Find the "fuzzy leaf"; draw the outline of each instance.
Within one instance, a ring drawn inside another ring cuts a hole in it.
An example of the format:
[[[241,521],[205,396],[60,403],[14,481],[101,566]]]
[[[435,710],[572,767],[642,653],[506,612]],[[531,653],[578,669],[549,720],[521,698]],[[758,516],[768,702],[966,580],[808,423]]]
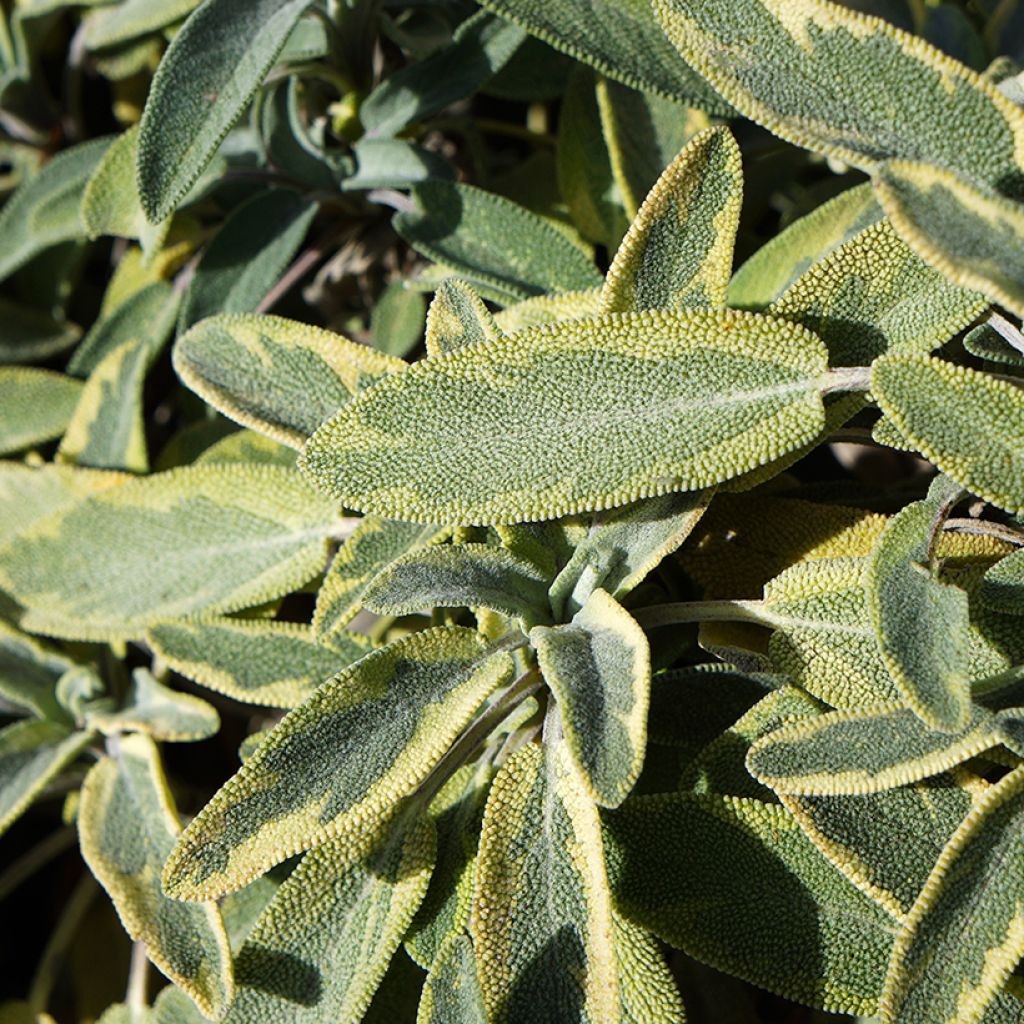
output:
[[[308,626],[285,622],[220,618],[200,621],[159,623],[149,630],[146,638],[156,653],[181,675],[236,700],[272,707],[291,708],[303,702],[324,682],[372,650],[369,642],[355,634],[338,633],[332,639],[333,646],[322,646],[314,641]]]
[[[1010,554],[999,560],[985,575],[981,596],[986,606],[1002,612],[1018,615],[1024,614],[1024,548]]]
[[[24,364],[45,360],[74,346],[81,336],[81,331],[76,325],[65,320],[56,318],[41,310],[0,298],[0,364]]]
[[[642,769],[645,751],[651,668],[647,637],[631,616],[603,590],[597,588],[568,625],[535,628],[529,633],[545,680],[557,699],[567,743],[587,789],[598,805],[617,807],[631,790]]]
[[[619,988],[623,1024],[685,1024],[686,1017],[674,977],[666,964],[658,943],[648,931],[628,921],[617,912],[613,912],[615,944],[619,976]]]
[[[66,716],[55,699],[55,687],[65,673],[76,668],[75,663],[55,649],[47,646],[0,620],[0,698],[38,717],[62,722]]]
[[[103,8],[91,14],[85,22],[84,41],[88,50],[97,50],[115,46],[158,31],[187,16],[199,4],[200,0],[171,0],[155,5],[149,0],[123,0],[116,5]]]
[[[415,1024],[487,1024],[487,1016],[476,968],[475,954],[472,941],[466,933],[453,933],[439,951],[424,984]]]
[[[495,314],[495,321],[502,332],[511,334],[532,326],[594,315],[598,312],[601,288],[596,287],[568,293],[536,296],[507,306]]]
[[[648,196],[615,255],[602,291],[601,313],[724,307],[731,269],[743,189],[741,154],[729,129],[717,126],[697,135],[662,174]]]
[[[317,427],[354,395],[387,374],[404,367],[404,362],[325,330],[278,317],[249,314],[227,314],[204,320],[178,339],[173,351],[174,367],[185,384],[231,419],[292,447],[300,448]]]
[[[1011,512],[1024,512],[1024,391],[1009,382],[997,380],[978,371],[922,355],[914,356],[891,355],[880,358],[872,366],[871,393],[902,436],[944,473],[969,491]]]
[[[546,1020],[614,1024],[621,1020],[611,904],[598,814],[563,744],[546,751],[534,744],[520,748],[504,765],[491,788],[482,829],[470,926],[487,1019],[515,1024],[537,1021],[538,1008]]]
[[[1024,769],[1017,769],[991,788],[945,848],[896,940],[881,1006],[884,1020],[900,1024],[954,1019],[963,1024],[979,1021],[1024,952],[1024,795]]]
[[[854,712],[837,711],[781,728],[754,744],[746,761],[752,775],[781,794],[834,796],[868,794],[911,783],[941,773],[1001,743],[997,719],[989,712],[975,707],[966,729],[953,734],[931,730],[910,709],[888,706]]]
[[[15,452],[52,440],[63,433],[71,419],[82,391],[82,383],[53,371],[26,367],[0,367],[0,455]]]
[[[25,609],[21,623],[28,629],[75,638],[139,637],[153,624],[164,619],[232,611],[267,601],[296,589],[324,567],[328,538],[340,525],[334,505],[315,494],[293,470],[270,466],[208,465],[153,475],[93,496],[19,534],[18,543],[0,551],[0,582]]]
[[[398,358],[404,358],[412,352],[423,337],[425,316],[427,311],[426,303],[422,295],[407,288],[403,282],[394,282],[386,287],[373,310],[370,325],[374,348],[383,353]]]
[[[161,765],[157,748],[147,736],[122,737],[114,756],[104,758],[90,770],[82,789],[78,823],[82,854],[94,875],[109,893],[125,929],[133,940],[145,943],[146,954],[159,969],[194,1000],[204,1014],[215,1019],[223,1015],[235,992],[228,940],[220,913],[215,904],[187,905],[167,898],[160,889],[160,869],[180,830],[177,813]]]
[[[306,855],[261,915],[236,959],[238,995],[224,1024],[285,1020],[295,1024],[321,1024],[326,1021],[350,1024],[360,1022],[426,890],[433,869],[434,837],[431,822],[421,819],[392,832],[382,846],[364,860],[352,861],[346,840],[326,843]]]
[[[428,355],[442,355],[463,346],[497,339],[503,336],[493,316],[473,289],[460,281],[449,279],[440,285],[428,310],[425,342]]]
[[[393,220],[394,229],[416,250],[434,262],[442,263],[470,281],[483,283],[514,300],[551,291],[562,292],[599,286],[602,278],[586,254],[548,221],[512,201],[472,186],[433,179],[413,187],[416,210],[397,214]]]
[[[345,505],[375,514],[439,522],[488,523],[544,519],[605,508],[672,491],[701,489],[763,464],[817,436],[824,418],[817,380],[826,368],[822,343],[803,330],[748,313],[694,311],[683,314],[654,312],[598,317],[532,329],[496,342],[464,348],[446,356],[422,361],[362,394],[316,432],[303,452],[303,465],[316,481]]]
[[[398,802],[418,787],[490,692],[511,676],[513,666],[508,653],[490,653],[480,635],[460,627],[441,627],[400,639],[341,672],[282,720],[232,779],[225,784],[188,827],[165,869],[165,889],[179,898],[200,899],[240,888],[275,864],[299,852],[339,837],[354,857],[360,855]]]
[[[37,795],[90,744],[90,733],[72,731],[65,726],[50,721],[30,719],[17,722],[0,729],[0,835],[30,806]]]
[[[241,5],[234,0],[208,0],[188,19],[167,50],[154,77],[142,116],[138,148],[138,182],[143,207],[151,222],[158,222],[172,212],[187,194],[272,67],[309,0],[255,0]]]
[[[427,547],[405,554],[391,563],[370,582],[363,594],[362,605],[379,614],[401,616],[433,607],[482,607],[520,618],[529,623],[550,621],[550,609],[547,598],[547,580],[534,565],[504,549],[483,544],[459,544]]]
[[[320,642],[331,642],[360,610],[366,589],[375,577],[400,557],[447,538],[450,531],[433,527],[365,517],[358,524],[338,551],[326,574],[318,596],[312,624],[313,637]]]
[[[618,906],[626,916],[697,959],[794,1000],[840,1013],[873,1014],[893,936],[894,922],[829,864],[783,807],[750,799],[669,794],[632,799],[604,819],[609,876]]]

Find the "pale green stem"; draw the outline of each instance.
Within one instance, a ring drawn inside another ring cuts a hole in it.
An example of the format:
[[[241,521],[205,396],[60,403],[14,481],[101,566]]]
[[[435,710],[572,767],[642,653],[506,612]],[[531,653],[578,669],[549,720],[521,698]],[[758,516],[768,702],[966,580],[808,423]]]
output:
[[[989,536],[1006,542],[1016,546],[1024,546],[1024,533],[1005,525],[984,520],[965,518],[947,519],[944,525],[945,529],[951,531],[984,536]]]
[[[841,367],[831,369],[820,378],[818,382],[823,395],[841,392],[864,391],[870,389],[871,367]]]
[[[745,600],[716,600],[672,603],[640,609],[632,612],[633,618],[646,630],[662,626],[713,621],[744,622],[772,628],[777,627],[782,621],[770,612],[761,601]]]
[[[127,988],[126,1001],[132,1023],[144,1021],[147,1004],[146,992],[149,962],[144,941],[135,940],[132,946]]]

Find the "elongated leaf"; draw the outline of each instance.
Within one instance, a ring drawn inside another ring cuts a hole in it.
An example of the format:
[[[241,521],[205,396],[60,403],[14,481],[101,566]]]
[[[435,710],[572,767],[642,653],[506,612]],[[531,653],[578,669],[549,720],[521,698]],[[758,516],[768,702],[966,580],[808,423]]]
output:
[[[238,993],[225,1024],[278,1020],[310,1024],[328,1021],[357,1024],[364,1014],[426,890],[433,866],[434,836],[430,820],[420,819],[391,833],[383,846],[364,861],[351,862],[350,851],[345,840],[324,844],[306,855],[258,920],[237,958]]]
[[[370,326],[374,347],[385,354],[403,359],[411,353],[423,337],[427,307],[422,295],[405,287],[404,282],[396,282],[387,286],[373,309]]]
[[[823,347],[812,334],[746,313],[695,311],[683,314],[653,312],[599,317],[539,328],[418,363],[358,397],[318,431],[303,451],[302,463],[316,481],[350,507],[378,514],[429,521],[487,523],[545,519],[618,505],[672,491],[701,489],[756,467],[812,439],[821,427],[824,414],[816,380],[826,367]]]
[[[589,794],[602,806],[617,807],[635,785],[644,761],[650,682],[650,651],[646,636],[632,617],[603,590],[597,589],[568,625],[534,628],[530,634],[544,678],[557,699],[567,742]]]
[[[484,6],[517,23],[558,49],[629,85],[671,96],[715,114],[728,115],[732,109],[695,74],[680,62],[660,31],[649,4],[643,0],[559,0],[558,4],[536,0],[485,0]]]
[[[806,272],[766,311],[803,325],[817,333],[829,349],[831,366],[864,366],[885,352],[928,352],[949,340],[981,315],[989,304],[982,296],[950,284],[941,274],[927,266],[897,234],[890,221],[884,220],[860,232]]]
[[[737,270],[730,283],[728,291],[728,304],[735,308],[758,310],[765,308],[787,291],[803,273],[865,229],[881,220],[884,214],[875,199],[871,185],[865,184],[848,190],[791,224],[762,247]]]
[[[604,817],[608,871],[618,907],[629,918],[697,959],[792,999],[836,1012],[869,1015],[874,1012],[893,936],[894,921],[828,863],[782,806],[746,799],[670,794],[633,799]]]
[[[37,795],[69,764],[89,745],[91,734],[83,732],[72,732],[68,727],[54,722],[34,719],[16,722],[0,730],[0,835],[30,806]]]
[[[255,310],[288,266],[301,244],[317,212],[317,206],[290,189],[271,189],[257,194],[234,209],[201,257],[183,301],[179,321],[179,331],[183,331],[205,318],[216,314],[247,313]]]
[[[440,950],[424,984],[415,1024],[487,1024],[487,1016],[476,968],[475,952],[471,938],[466,933],[454,933]]]
[[[531,326],[594,315],[598,312],[601,288],[597,287],[569,293],[536,296],[508,306],[495,314],[495,322],[504,333],[511,334]]]
[[[96,50],[114,46],[160,30],[187,16],[199,4],[199,0],[172,0],[156,5],[147,0],[124,0],[117,5],[104,8],[92,14],[85,23],[84,40],[87,49]]]
[[[1010,189],[1019,183],[1024,165],[1024,112],[979,75],[920,40],[883,21],[823,0],[739,0],[725,4],[710,0],[654,0],[663,29],[687,61],[744,114],[791,142],[841,159],[871,172],[884,160],[896,157],[923,160],[995,184],[1002,181]]]
[[[15,452],[54,439],[63,433],[71,419],[82,390],[81,382],[49,370],[20,367],[0,367],[0,454]]]
[[[228,938],[219,912],[214,904],[188,905],[167,898],[160,889],[160,869],[181,827],[161,765],[157,748],[147,736],[122,737],[114,757],[105,757],[91,769],[83,786],[78,821],[82,854],[94,875],[109,893],[125,929],[133,940],[144,942],[149,959],[193,999],[206,1016],[220,1017],[235,994]]]
[[[21,620],[27,628],[73,638],[138,637],[159,620],[234,610],[263,603],[302,585],[325,566],[328,537],[340,527],[335,506],[315,495],[294,471],[272,466],[209,465],[154,475],[88,498],[20,534],[18,543],[0,551],[0,582],[26,610]]]
[[[947,846],[908,917],[894,947],[881,1008],[885,1020],[909,1024],[940,1019],[979,1022],[1024,952],[1024,879],[1022,851],[1024,815],[1024,770],[1016,769],[992,788]]]
[[[278,441],[299,449],[315,429],[354,395],[387,374],[402,368],[405,363],[328,331],[277,317],[246,314],[220,315],[199,323],[177,341],[173,352],[174,366],[184,383],[225,415]]]
[[[710,128],[695,137],[658,179],[618,249],[602,290],[601,311],[605,313],[641,311],[651,309],[671,310],[724,307],[742,201],[742,167],[739,149],[727,128]]]
[[[553,291],[572,291],[601,285],[600,275],[585,253],[549,222],[512,201],[472,186],[432,179],[414,187],[413,194],[418,209],[396,215],[392,223],[400,235],[421,254],[456,271],[470,281],[483,283],[514,300]]]
[[[488,1019],[517,1024],[542,1020],[614,1024],[621,1020],[611,905],[598,815],[563,744],[546,751],[533,744],[516,751],[498,774],[488,798],[480,844],[470,928],[477,960],[477,968]]]
[[[328,570],[318,596],[312,624],[314,638],[321,642],[331,642],[360,609],[367,587],[378,574],[400,557],[446,538],[449,530],[366,517],[362,519],[339,550]]]
[[[221,618],[187,623],[182,622],[160,623],[150,629],[146,637],[154,650],[176,671],[190,679],[236,700],[273,707],[292,708],[306,700],[321,684],[371,650],[369,642],[355,634],[335,634],[335,646],[323,646],[313,641],[308,627],[299,624],[271,621],[249,621]]]
[[[1024,391],[1009,382],[997,380],[983,373],[926,356],[891,356],[880,357],[872,366],[871,393],[900,434],[947,475],[973,493],[1013,512],[1024,512]]]
[[[502,334],[493,317],[480,298],[467,284],[454,280],[446,280],[440,285],[428,310],[425,342],[428,355],[442,355],[461,347],[499,338]]]
[[[66,241],[85,237],[86,231],[81,221],[79,209],[82,190],[112,141],[109,137],[82,143],[56,156],[16,191],[0,213],[0,237],[4,238],[4,252],[0,259],[0,279],[7,277],[41,251]]]
[[[154,77],[141,122],[138,150],[138,183],[143,207],[150,220],[157,223],[174,210],[191,188],[270,70],[309,0],[256,0],[240,5],[233,0],[207,0],[176,35]]]
[[[481,636],[459,627],[442,627],[403,638],[369,655],[318,689],[311,698],[285,718],[188,827],[165,869],[164,887],[178,898],[198,899],[235,890],[289,856],[338,837],[354,857],[360,855],[387,814],[423,781],[486,697],[513,673],[509,654],[490,654]]]
[[[0,364],[24,364],[44,360],[73,346],[81,336],[81,330],[75,325],[65,320],[57,319],[45,312],[0,298]]]
[[[630,922],[617,912],[613,914],[614,936],[619,974],[619,989],[623,1024],[684,1024],[686,1016],[675,981],[653,936],[646,930]]]
[[[363,595],[363,606],[381,614],[404,615],[432,607],[483,607],[521,618],[531,624],[550,621],[550,608],[547,598],[547,580],[534,565],[501,548],[480,544],[460,544],[428,547],[412,551],[392,562],[369,583]]]
[[[0,620],[0,697],[18,707],[39,717],[60,722],[66,719],[66,714],[56,701],[55,690],[57,683],[64,674],[76,667],[75,663],[61,653]]]
[[[975,707],[966,729],[952,734],[931,730],[909,709],[883,706],[858,712],[834,711],[809,721],[784,727],[754,744],[746,762],[755,777],[781,794],[835,796],[873,793],[940,774],[1001,742],[997,721],[990,712]]]
[[[948,512],[948,495],[939,493],[906,507],[890,521],[866,567],[864,579],[867,610],[883,659],[908,706],[929,726],[953,733],[966,728],[970,714],[970,699],[968,689],[968,632],[970,624],[967,593],[954,585],[937,579],[928,563],[934,535]]]
[[[1024,204],[1009,201],[996,190],[943,169],[912,161],[891,161],[883,164],[876,179],[878,197],[898,230],[928,264],[962,287],[975,289],[1019,315],[1024,315],[1024,259],[1020,256],[1024,234]]]

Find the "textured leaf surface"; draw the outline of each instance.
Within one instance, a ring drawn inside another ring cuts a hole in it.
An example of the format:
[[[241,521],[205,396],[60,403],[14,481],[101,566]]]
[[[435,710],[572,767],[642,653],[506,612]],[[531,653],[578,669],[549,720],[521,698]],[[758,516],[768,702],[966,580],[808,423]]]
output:
[[[684,1024],[686,1016],[674,978],[666,963],[656,940],[648,931],[628,921],[617,912],[613,916],[615,942],[619,975],[619,988],[623,1024]]]
[[[893,952],[881,1009],[884,1021],[907,1022],[954,1019],[965,1023],[979,1021],[1024,952],[1024,769],[1015,770],[990,789],[944,851],[898,937]]]
[[[433,868],[434,840],[431,822],[422,819],[392,833],[382,847],[363,861],[352,862],[345,841],[324,844],[306,855],[261,916],[237,957],[238,994],[225,1024],[287,1021],[296,1024],[321,1024],[326,1021],[355,1024],[361,1020],[425,891]]]
[[[18,707],[39,717],[60,721],[65,716],[55,699],[55,686],[64,673],[75,668],[75,663],[61,653],[0,620],[0,697]]]
[[[26,367],[0,367],[0,454],[15,452],[60,436],[70,422],[82,390],[80,382],[53,371]]]
[[[425,316],[427,311],[426,303],[422,295],[405,287],[404,282],[394,282],[385,288],[372,312],[370,326],[374,347],[385,354],[401,358],[408,356],[417,346],[423,336]]]
[[[339,527],[335,506],[312,491],[293,470],[270,466],[210,465],[154,475],[95,495],[21,533],[18,543],[0,552],[0,581],[25,609],[23,624],[38,631],[79,638],[140,636],[148,626],[163,619],[231,611],[262,603],[292,591],[321,570],[326,560],[327,538]]]
[[[461,347],[499,338],[502,334],[489,310],[471,287],[460,281],[449,279],[440,285],[428,310],[425,345],[428,355],[441,355]]]
[[[887,914],[833,868],[783,807],[750,799],[675,794],[635,798],[605,817],[608,870],[618,907],[626,916],[697,959],[792,999],[838,1012],[868,1015],[875,1011],[895,926]]]
[[[1008,554],[986,572],[981,596],[986,605],[999,611],[1018,615],[1024,613],[1024,549]]]
[[[309,700],[286,716],[231,780],[214,797],[188,827],[165,869],[165,887],[179,898],[197,899],[238,889],[270,867],[303,850],[339,837],[355,852],[401,799],[411,793],[425,778],[486,697],[513,673],[508,654],[489,654],[481,636],[459,627],[441,627],[403,638],[361,660],[318,689]]]
[[[175,369],[185,384],[230,418],[294,448],[300,448],[317,427],[363,388],[406,365],[399,360],[325,330],[278,317],[249,314],[219,315],[197,324],[177,341],[173,353]]]
[[[309,0],[256,0],[240,5],[233,0],[209,0],[186,21],[164,56],[152,84],[142,118],[138,148],[138,182],[143,206],[150,221],[158,221],[172,212],[193,185],[273,65]]]
[[[472,281],[483,283],[515,300],[552,291],[571,291],[600,285],[600,275],[585,253],[546,220],[510,200],[472,186],[433,179],[412,189],[418,209],[396,215],[392,223],[400,235],[422,255],[449,267]]]
[[[739,148],[727,128],[710,128],[695,137],[658,179],[617,251],[602,292],[601,309],[603,313],[724,307],[732,260],[742,198],[742,164]]]
[[[605,590],[597,589],[568,625],[535,628],[529,633],[543,676],[558,702],[566,740],[589,792],[601,806],[616,807],[627,796],[639,775],[644,760],[650,685],[650,651],[646,635],[634,620]]]
[[[535,325],[595,315],[598,311],[601,288],[597,287],[568,293],[537,296],[517,302],[495,313],[495,321],[503,332],[510,334]]]
[[[746,761],[753,776],[780,793],[799,795],[854,795],[871,793],[914,782],[943,772],[1000,743],[998,724],[992,713],[976,707],[965,730],[952,734],[931,730],[908,708],[883,707],[856,712],[838,711],[779,729],[754,745]]]
[[[160,870],[181,828],[154,743],[143,735],[122,738],[115,756],[104,758],[92,768],[83,786],[78,821],[81,846],[86,863],[110,895],[121,921],[132,939],[145,943],[146,955],[210,1017],[221,1016],[235,993],[228,941],[220,913],[214,904],[190,905],[169,899],[161,890]]]
[[[1009,511],[1024,512],[1024,391],[1009,382],[997,380],[985,374],[927,356],[892,356],[881,357],[872,367],[871,391],[882,410],[904,437],[939,469],[971,492]]]
[[[198,4],[200,0],[170,0],[155,6],[148,0],[123,0],[123,2],[97,11],[85,22],[84,44],[91,50],[111,47],[160,30],[187,16]]]
[[[304,450],[304,465],[318,483],[350,507],[394,517],[444,522],[487,523],[545,519],[618,505],[672,491],[701,489],[763,464],[811,440],[821,428],[824,414],[816,380],[826,369],[822,343],[802,329],[747,313],[695,311],[683,314],[654,312],[607,316],[536,328],[494,343],[463,348],[446,356],[422,361],[358,397],[318,431]]]
[[[335,646],[324,646],[313,641],[309,627],[293,623],[220,618],[187,623],[181,622],[160,623],[150,628],[147,638],[154,650],[176,671],[202,685],[240,701],[273,707],[292,708],[306,700],[319,685],[371,650],[368,641],[353,634],[339,634],[334,637]]]
[[[546,752],[532,744],[517,751],[498,773],[488,798],[477,865],[471,928],[488,1019],[509,1024],[564,1021],[612,1024],[621,1020],[610,895],[605,870],[598,814],[562,744]]]
[[[424,984],[415,1024],[486,1024],[487,1017],[476,967],[475,954],[472,941],[466,933],[454,933],[440,950]]]

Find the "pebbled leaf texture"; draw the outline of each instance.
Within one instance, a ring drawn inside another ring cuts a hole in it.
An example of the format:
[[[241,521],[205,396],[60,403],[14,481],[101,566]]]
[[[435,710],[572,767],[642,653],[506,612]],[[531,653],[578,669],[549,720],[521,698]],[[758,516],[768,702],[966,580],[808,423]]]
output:
[[[748,313],[693,311],[611,315],[534,328],[498,342],[477,345],[418,363],[362,394],[317,431],[304,450],[301,462],[316,482],[346,505],[366,512],[418,521],[481,524],[544,519],[607,508],[672,491],[701,489],[766,463],[811,440],[820,430],[824,414],[817,380],[826,370],[825,350],[818,339],[802,329]]]
[[[82,391],[82,383],[54,371],[24,367],[0,367],[0,455],[15,452],[49,441],[61,435],[70,423]]]
[[[450,279],[441,283],[429,308],[427,315],[425,344],[428,355],[441,355],[464,346],[497,339],[503,336],[492,315],[479,296],[469,285],[457,280]]]
[[[486,1024],[487,1016],[476,968],[475,954],[472,941],[468,934],[463,932],[452,934],[439,951],[424,984],[415,1024]]]

